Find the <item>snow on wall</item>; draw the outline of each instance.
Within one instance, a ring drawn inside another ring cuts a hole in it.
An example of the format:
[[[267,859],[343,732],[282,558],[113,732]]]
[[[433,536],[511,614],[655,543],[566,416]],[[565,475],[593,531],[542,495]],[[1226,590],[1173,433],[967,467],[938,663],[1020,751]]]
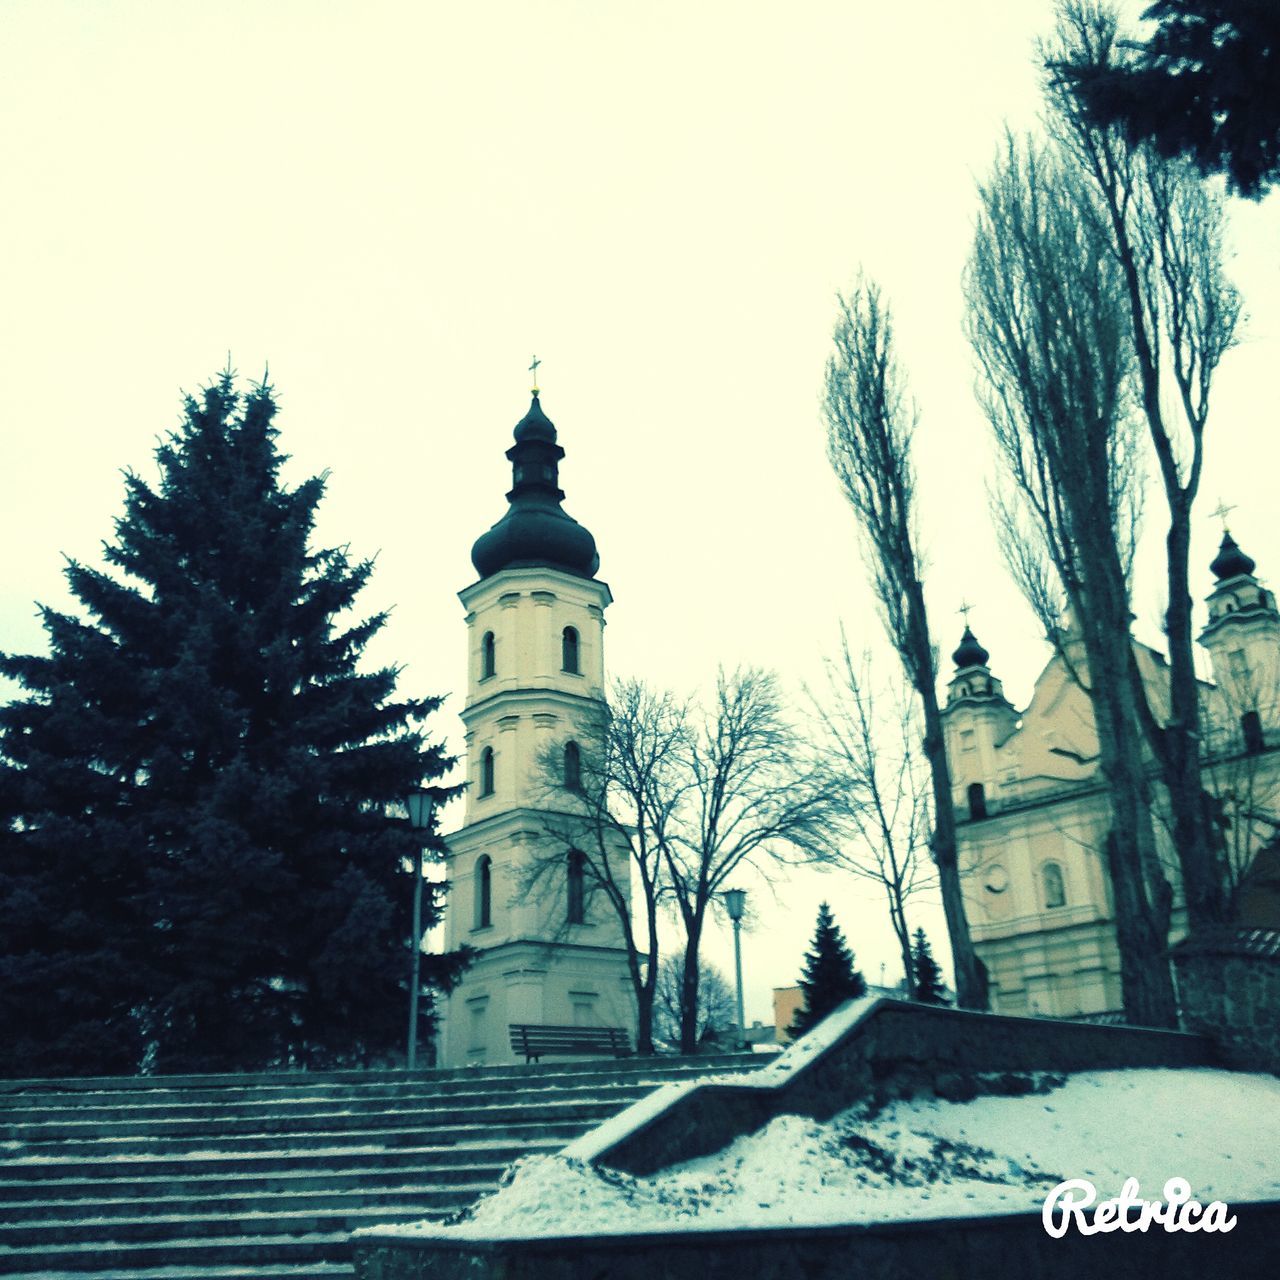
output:
[[[1145,1199],[1158,1200],[1169,1177],[1188,1178],[1195,1198],[1239,1203],[1280,1198],[1280,1079],[1208,1069],[1184,1068],[1083,1072],[1046,1091],[1014,1097],[982,1095],[965,1104],[924,1097],[895,1102],[874,1113],[862,1102],[825,1123],[787,1114],[718,1153],[641,1179],[595,1166],[566,1154],[522,1160],[502,1188],[479,1203],[464,1221],[367,1228],[356,1234],[386,1238],[503,1239],[866,1223],[1037,1210],[1050,1189],[1068,1177],[1089,1178],[1102,1198],[1118,1194],[1126,1177],[1137,1177]]]

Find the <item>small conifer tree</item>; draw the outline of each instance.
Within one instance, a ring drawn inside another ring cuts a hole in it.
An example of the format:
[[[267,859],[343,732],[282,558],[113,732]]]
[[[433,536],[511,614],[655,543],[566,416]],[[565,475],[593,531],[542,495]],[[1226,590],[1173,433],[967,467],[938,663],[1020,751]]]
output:
[[[847,1000],[866,994],[866,984],[862,974],[855,968],[854,958],[833,918],[829,905],[825,902],[820,905],[811,950],[806,954],[804,972],[799,984],[804,995],[804,1007],[796,1014],[789,1031],[793,1037],[800,1037]]]
[[[944,988],[942,981],[940,968],[932,956],[930,944],[922,928],[916,928],[912,953],[913,984],[915,989],[915,999],[921,1002],[933,1004],[945,1004],[949,1003],[943,994]]]

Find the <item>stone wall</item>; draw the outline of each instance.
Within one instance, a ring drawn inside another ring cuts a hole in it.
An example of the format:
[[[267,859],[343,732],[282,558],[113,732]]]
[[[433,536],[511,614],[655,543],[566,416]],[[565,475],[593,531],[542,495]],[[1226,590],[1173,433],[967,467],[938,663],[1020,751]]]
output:
[[[1017,1089],[1017,1080],[1002,1085],[999,1077],[1032,1072],[1061,1073],[1131,1067],[1183,1067],[1214,1063],[1213,1048],[1205,1038],[1182,1033],[1044,1019],[994,1015],[880,998],[868,1003],[822,1051],[805,1056],[803,1039],[772,1066],[743,1083],[701,1084],[675,1096],[626,1132],[626,1112],[599,1133],[621,1122],[622,1136],[590,1150],[591,1134],[575,1143],[569,1153],[639,1176],[722,1149],[740,1135],[753,1132],[780,1114],[800,1114],[824,1120],[862,1099],[882,1101],[927,1090],[957,1100],[995,1088]]]
[[[1185,940],[1173,950],[1184,1027],[1212,1038],[1224,1061],[1234,1067],[1280,1073],[1280,930],[1251,929],[1201,933]]]
[[[994,1280],[998,1277],[1033,1277],[1037,1280],[1194,1280],[1230,1276],[1234,1280],[1270,1280],[1275,1274],[1274,1242],[1280,1232],[1280,1202],[1230,1206],[1238,1221],[1230,1234],[1168,1233],[1155,1226],[1146,1233],[1111,1233],[1084,1237],[1073,1230],[1059,1240],[1045,1233],[1039,1213],[852,1227],[697,1232],[516,1241],[459,1241],[356,1239],[357,1280],[743,1280],[919,1280],[923,1277],[944,1277],[948,1280]]]

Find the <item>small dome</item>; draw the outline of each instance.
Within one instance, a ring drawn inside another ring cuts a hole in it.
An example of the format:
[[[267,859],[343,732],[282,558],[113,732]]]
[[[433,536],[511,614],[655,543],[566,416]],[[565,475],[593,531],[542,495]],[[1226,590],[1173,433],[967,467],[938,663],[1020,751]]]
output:
[[[1256,566],[1256,562],[1242,551],[1228,532],[1225,530],[1218,554],[1211,563],[1210,568],[1219,581],[1238,576],[1252,574]]]
[[[558,465],[565,452],[557,442],[556,429],[542,409],[536,392],[526,416],[514,428],[515,443],[505,454],[513,466],[513,486],[507,497],[510,506],[502,518],[474,542],[471,561],[482,579],[507,568],[528,567],[552,567],[583,577],[593,577],[600,566],[594,536],[564,511],[560,504],[564,496],[558,485]]]
[[[556,443],[556,431],[554,425],[541,408],[539,397],[535,391],[529,410],[525,416],[515,427],[514,436],[517,443],[531,440],[544,441],[550,443]]]
[[[985,666],[989,658],[989,653],[978,641],[967,624],[960,643],[952,655],[954,664],[958,669],[973,666]]]

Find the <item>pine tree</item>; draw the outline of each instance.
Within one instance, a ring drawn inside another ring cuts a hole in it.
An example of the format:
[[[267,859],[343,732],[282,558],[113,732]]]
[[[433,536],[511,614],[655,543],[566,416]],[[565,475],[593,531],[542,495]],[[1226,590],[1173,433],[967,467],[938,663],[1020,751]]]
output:
[[[403,1042],[414,831],[391,812],[409,791],[439,778],[451,763],[420,727],[440,700],[396,700],[396,670],[360,671],[358,661],[386,615],[352,621],[349,613],[373,566],[309,544],[325,476],[288,488],[281,483],[273,392],[264,382],[241,399],[229,369],[186,405],[185,422],[158,446],[159,486],[127,472],[125,510],[104,550],[108,572],[70,561],[64,572],[86,617],[42,609],[49,656],[0,656],[0,672],[21,682],[29,694],[0,711],[0,983],[0,1022],[22,1030],[0,1048],[0,1072],[152,1070],[184,1071],[369,1061]],[[424,957],[424,982],[447,985],[459,970],[460,957]]]
[[[789,1031],[793,1037],[800,1037],[848,999],[856,998],[866,993],[866,982],[854,965],[854,958],[833,918],[828,903],[820,904],[811,950],[806,954],[804,972],[799,984],[804,994],[804,1007],[796,1014]]]
[[[943,994],[944,988],[942,982],[940,969],[932,955],[930,944],[922,928],[916,928],[912,953],[913,985],[915,989],[914,999],[924,1003],[937,1004],[945,1004],[949,1003]]]

